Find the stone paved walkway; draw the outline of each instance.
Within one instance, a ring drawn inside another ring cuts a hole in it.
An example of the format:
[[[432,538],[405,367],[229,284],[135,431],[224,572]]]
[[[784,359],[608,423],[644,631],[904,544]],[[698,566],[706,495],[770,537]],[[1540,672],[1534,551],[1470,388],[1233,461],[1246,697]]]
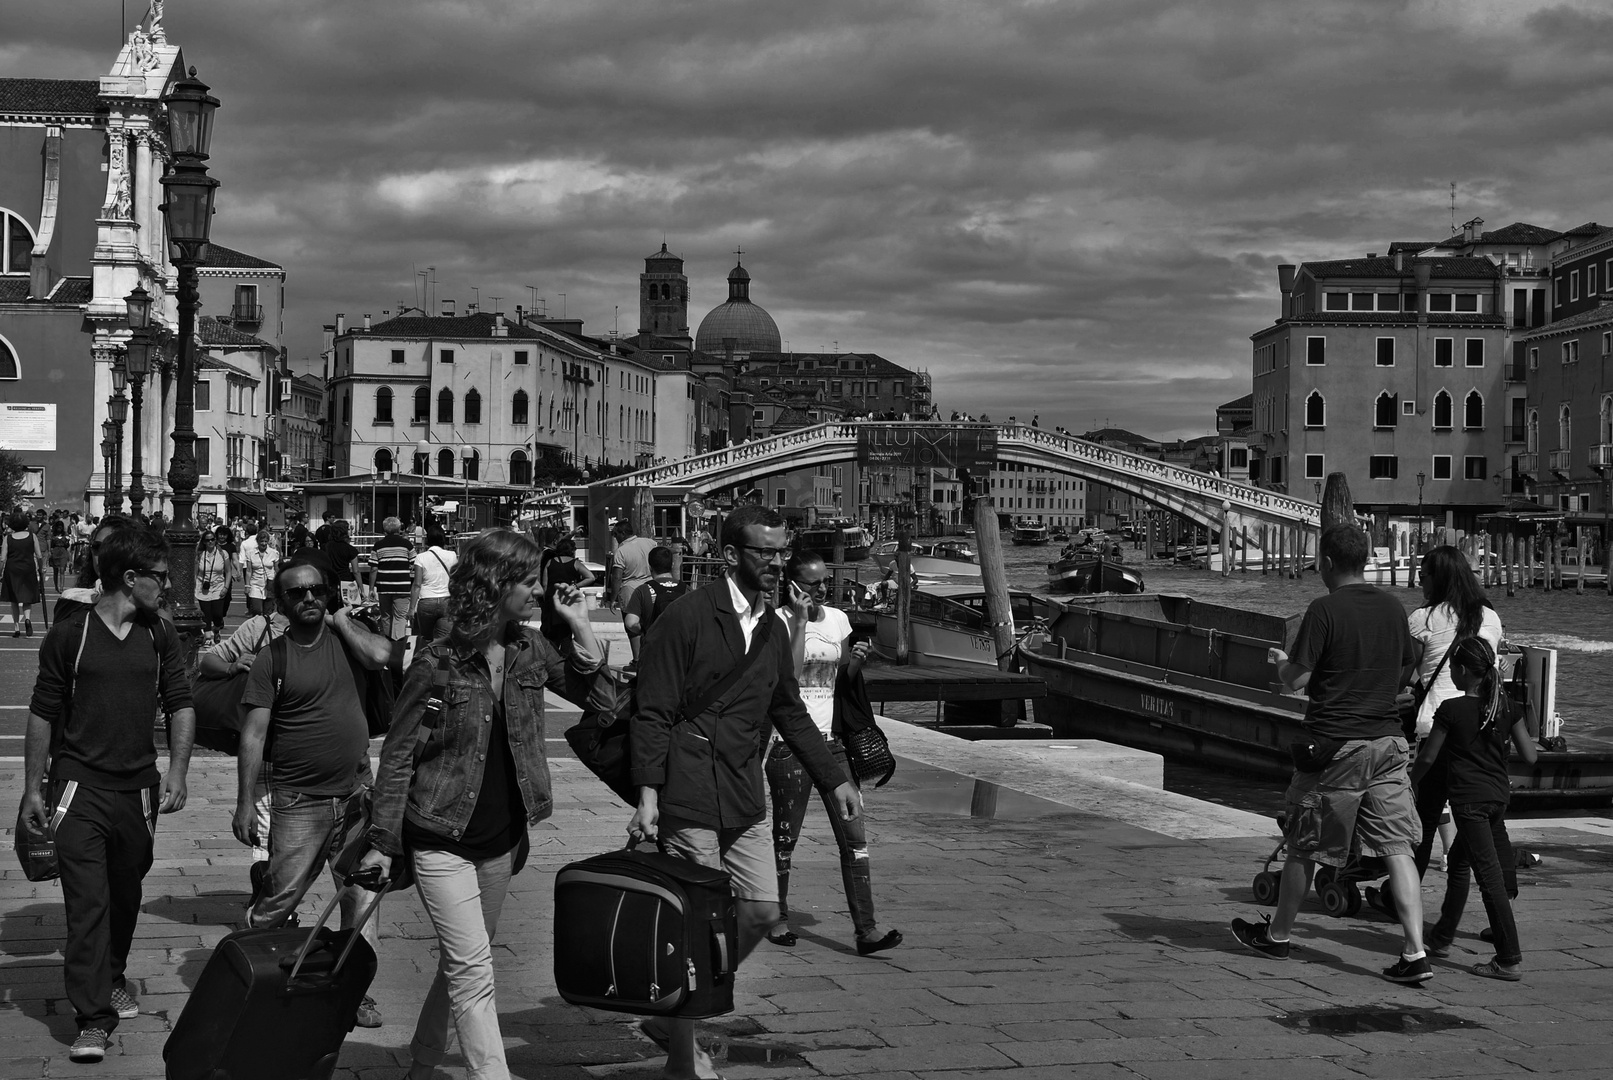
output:
[[[727,1077],[846,1076],[895,1080],[1138,1078],[1161,1080],[1370,1077],[1609,1077],[1613,1021],[1613,840],[1605,827],[1516,829],[1546,860],[1526,878],[1518,908],[1528,971],[1521,985],[1490,983],[1462,970],[1488,953],[1475,936],[1484,918],[1476,894],[1457,950],[1423,989],[1400,988],[1376,976],[1397,945],[1398,931],[1379,919],[1330,920],[1313,902],[1301,918],[1295,959],[1280,963],[1238,950],[1225,927],[1231,916],[1255,912],[1248,886],[1271,841],[1244,827],[1193,837],[1173,796],[1155,832],[1103,815],[1104,805],[1073,772],[1064,797],[1047,775],[1034,778],[1038,798],[976,785],[958,772],[1004,780],[1001,760],[972,771],[955,745],[948,761],[922,765],[926,745],[903,734],[904,762],[893,782],[868,797],[879,919],[906,934],[906,945],[875,958],[856,957],[828,826],[815,806],[799,853],[792,891],[801,943],[792,951],[764,944],[742,970],[736,1013],[708,1026],[728,1047]],[[161,1047],[210,948],[239,923],[249,857],[227,832],[234,761],[211,756],[195,763],[190,808],[162,820],[132,967],[143,1013],[120,1026],[107,1061],[92,1067],[66,1061],[74,1023],[61,995],[59,888],[27,883],[8,859],[0,894],[0,1077],[161,1077]],[[513,1074],[522,1078],[656,1077],[662,1059],[626,1018],[565,1006],[551,985],[551,876],[563,863],[618,845],[627,814],[574,760],[556,760],[557,813],[535,832],[532,863],[514,882],[497,943],[499,1006]],[[345,1080],[401,1078],[412,1021],[434,966],[434,938],[414,894],[387,900],[375,993],[387,1025],[350,1036],[337,1074]],[[16,794],[21,765],[0,764],[0,787]],[[1427,899],[1436,904],[1444,878],[1430,874]],[[996,818],[969,817],[969,806],[995,806]],[[328,897],[328,880],[313,892],[304,910]],[[1115,802],[1134,815],[1145,796]]]

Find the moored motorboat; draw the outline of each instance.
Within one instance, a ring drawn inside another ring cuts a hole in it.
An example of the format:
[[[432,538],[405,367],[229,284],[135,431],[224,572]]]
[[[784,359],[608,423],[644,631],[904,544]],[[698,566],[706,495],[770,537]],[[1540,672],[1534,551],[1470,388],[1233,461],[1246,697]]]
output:
[[[910,543],[910,565],[912,572],[922,577],[980,577],[981,572],[974,549],[964,540],[942,540],[929,545]],[[899,542],[891,540],[882,542],[874,547],[872,556],[882,570],[894,564]]]
[[[985,592],[981,586],[967,583],[923,583],[912,591],[909,612],[909,660],[916,664],[936,663],[997,665],[997,648],[986,613]],[[1043,629],[1063,611],[1058,602],[1019,590],[1010,590],[1009,599],[1015,634],[1027,649],[1041,645]],[[873,643],[874,651],[886,660],[895,660],[897,652],[896,612],[882,609],[878,615]]]
[[[1196,765],[1230,768],[1280,781],[1291,776],[1290,744],[1308,737],[1302,724],[1306,699],[1281,692],[1267,651],[1290,644],[1301,616],[1283,618],[1205,603],[1183,596],[1152,594],[1066,602],[1040,648],[1021,650],[1027,672],[1045,680],[1048,695],[1036,711],[1059,738],[1096,738],[1155,752]],[[1542,749],[1534,766],[1514,760],[1510,768],[1513,804],[1523,808],[1578,803],[1605,804],[1613,799],[1613,753]],[[1502,667],[1535,735],[1555,737],[1555,650],[1526,647],[1502,654]]]

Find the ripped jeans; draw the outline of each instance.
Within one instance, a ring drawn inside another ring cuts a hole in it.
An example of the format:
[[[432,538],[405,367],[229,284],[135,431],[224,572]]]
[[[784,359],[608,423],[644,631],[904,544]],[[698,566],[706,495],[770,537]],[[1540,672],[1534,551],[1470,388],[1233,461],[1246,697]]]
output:
[[[774,850],[778,881],[781,919],[788,920],[788,886],[793,852],[800,834],[814,786],[808,773],[786,744],[780,742],[773,747],[765,767],[772,805]],[[853,924],[859,940],[870,940],[877,935],[865,825],[862,815],[850,822],[842,820],[828,790],[819,792],[839,848],[843,883]],[[831,738],[826,741],[838,764],[846,766],[844,749],[838,739]]]

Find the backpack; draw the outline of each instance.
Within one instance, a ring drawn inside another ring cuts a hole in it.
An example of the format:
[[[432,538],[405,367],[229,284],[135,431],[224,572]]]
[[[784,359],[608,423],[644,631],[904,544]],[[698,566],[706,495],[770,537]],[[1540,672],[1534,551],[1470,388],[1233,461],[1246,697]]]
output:
[[[338,641],[348,662],[365,716],[368,735],[372,738],[385,734],[390,727],[397,690],[390,665],[374,671],[364,667],[354,656],[344,640],[337,634]],[[287,635],[283,634],[270,644],[272,686],[277,702],[287,669]]]
[[[688,592],[687,583],[679,582],[664,582],[653,579],[648,582],[654,597],[654,603],[646,623],[646,629],[656,621],[667,607],[674,601]]]

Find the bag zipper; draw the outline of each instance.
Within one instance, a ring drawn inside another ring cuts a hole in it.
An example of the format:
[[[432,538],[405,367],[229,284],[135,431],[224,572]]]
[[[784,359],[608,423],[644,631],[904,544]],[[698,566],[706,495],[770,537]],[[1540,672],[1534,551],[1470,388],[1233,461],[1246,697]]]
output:
[[[649,942],[649,974],[650,980],[648,1001],[654,1003],[659,997],[658,966],[659,927],[663,905],[659,901],[656,905],[655,915],[652,925],[652,932]]]
[[[609,940],[610,944],[609,952],[610,958],[610,983],[606,992],[606,997],[617,997],[617,976],[615,959],[616,955],[617,935],[622,907],[625,901],[625,896],[619,896],[613,918],[611,931]]]

